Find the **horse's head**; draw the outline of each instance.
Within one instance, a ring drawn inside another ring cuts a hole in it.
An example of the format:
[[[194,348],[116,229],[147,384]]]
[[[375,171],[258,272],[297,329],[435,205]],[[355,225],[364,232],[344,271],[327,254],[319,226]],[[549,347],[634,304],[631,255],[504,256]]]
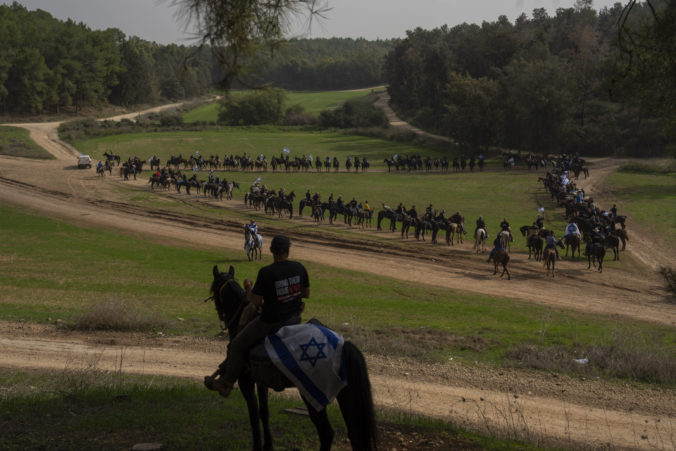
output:
[[[234,268],[230,266],[228,272],[220,272],[215,264],[213,270],[213,281],[210,290],[212,294],[219,319],[228,325],[240,309],[241,305],[246,302],[246,294],[239,284],[234,279]]]

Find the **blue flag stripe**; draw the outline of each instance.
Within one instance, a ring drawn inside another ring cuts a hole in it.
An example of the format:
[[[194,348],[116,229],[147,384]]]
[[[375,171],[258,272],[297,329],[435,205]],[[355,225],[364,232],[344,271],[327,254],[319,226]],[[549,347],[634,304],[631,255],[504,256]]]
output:
[[[292,375],[302,384],[304,389],[319,403],[323,406],[329,405],[329,401],[322,392],[308,377],[302,369],[297,363],[295,359],[288,349],[279,337],[275,334],[271,334],[267,336],[274,349],[281,361]]]
[[[310,323],[311,324],[321,331],[327,339],[329,343],[332,347],[334,349],[336,349],[338,342],[339,341],[337,336],[331,330],[319,325]]]

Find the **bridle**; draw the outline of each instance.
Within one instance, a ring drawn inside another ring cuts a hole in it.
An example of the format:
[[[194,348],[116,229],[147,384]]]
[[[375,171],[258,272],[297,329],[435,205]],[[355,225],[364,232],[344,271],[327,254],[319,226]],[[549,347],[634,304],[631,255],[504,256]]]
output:
[[[240,315],[247,303],[245,298],[243,301],[240,296],[240,302],[238,307],[235,311],[232,317],[229,322],[225,325],[225,329],[231,330],[230,329],[234,322]],[[222,300],[223,298],[223,290],[232,284],[237,285],[237,284],[233,278],[229,278],[222,283],[218,291],[219,298]],[[217,296],[213,295],[203,300],[206,302],[210,300],[216,301],[216,297]],[[236,295],[237,297],[236,293],[232,293]]]

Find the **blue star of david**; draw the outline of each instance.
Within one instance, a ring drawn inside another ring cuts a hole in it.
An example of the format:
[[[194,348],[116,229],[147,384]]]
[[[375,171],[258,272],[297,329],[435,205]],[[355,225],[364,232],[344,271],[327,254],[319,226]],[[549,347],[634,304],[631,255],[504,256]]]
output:
[[[300,361],[309,361],[313,368],[316,364],[318,359],[326,359],[327,355],[323,351],[323,350],[327,343],[317,343],[313,336],[308,343],[300,346],[303,351],[301,356]],[[307,352],[310,347],[314,347],[318,350],[312,358]]]

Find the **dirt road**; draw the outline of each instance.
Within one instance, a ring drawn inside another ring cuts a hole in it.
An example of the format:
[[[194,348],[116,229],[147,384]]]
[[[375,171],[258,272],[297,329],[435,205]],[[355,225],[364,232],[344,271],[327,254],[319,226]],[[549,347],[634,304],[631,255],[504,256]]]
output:
[[[565,446],[672,449],[676,435],[676,394],[672,391],[649,390],[626,387],[621,390],[609,387],[601,381],[580,379],[528,371],[502,370],[449,364],[441,365],[419,365],[414,362],[367,356],[376,403],[379,407],[438,418],[475,429],[492,432],[501,431],[511,436],[525,437],[534,440],[555,439]],[[211,373],[223,357],[225,342],[214,339],[187,337],[156,338],[134,334],[65,332],[54,327],[0,322],[0,364],[6,368],[32,368],[53,370],[95,368],[99,370],[139,374],[181,377],[199,380]],[[285,396],[299,397],[296,391],[286,391]]]
[[[441,418],[481,429],[502,429],[513,435],[554,437],[566,443],[584,443],[590,446],[672,449],[676,440],[676,397],[673,391],[653,391],[525,371],[487,369],[451,364],[429,366],[367,355],[378,405]],[[519,251],[512,254],[510,282],[493,276],[484,256],[474,256],[469,243],[453,247],[408,242],[403,244],[387,232],[355,232],[337,246],[317,232],[294,236],[294,258],[448,288],[525,300],[532,303],[610,316],[621,316],[676,326],[676,308],[665,303],[661,280],[653,272],[607,268],[602,274],[587,271],[582,263],[561,261],[555,278],[546,277],[541,266]],[[53,126],[24,124],[36,141],[57,157],[56,161],[36,161],[0,156],[0,201],[80,224],[116,228],[125,233],[166,237],[196,246],[209,241],[233,249],[241,249],[241,223],[215,222],[196,215],[182,215],[155,208],[143,208],[127,203],[114,188],[122,183],[118,177],[99,178],[91,172],[73,169],[75,152],[55,138]],[[222,358],[223,344],[212,340],[183,337],[161,339],[117,334],[74,334],[37,326],[6,324],[0,325],[0,366],[62,369],[67,362],[84,361],[91,355],[101,355],[101,368],[116,365],[123,351],[125,372],[202,378]],[[612,160],[600,160],[591,169],[592,177],[583,182],[588,194],[594,192],[618,164]],[[242,209],[241,201],[219,202],[225,208]],[[148,192],[146,181],[136,181],[135,188]],[[638,239],[633,237],[627,252],[632,255]],[[398,263],[404,258],[417,264],[403,267]],[[162,196],[185,196],[158,192],[158,202]],[[667,258],[666,252],[655,249],[660,258]]]

